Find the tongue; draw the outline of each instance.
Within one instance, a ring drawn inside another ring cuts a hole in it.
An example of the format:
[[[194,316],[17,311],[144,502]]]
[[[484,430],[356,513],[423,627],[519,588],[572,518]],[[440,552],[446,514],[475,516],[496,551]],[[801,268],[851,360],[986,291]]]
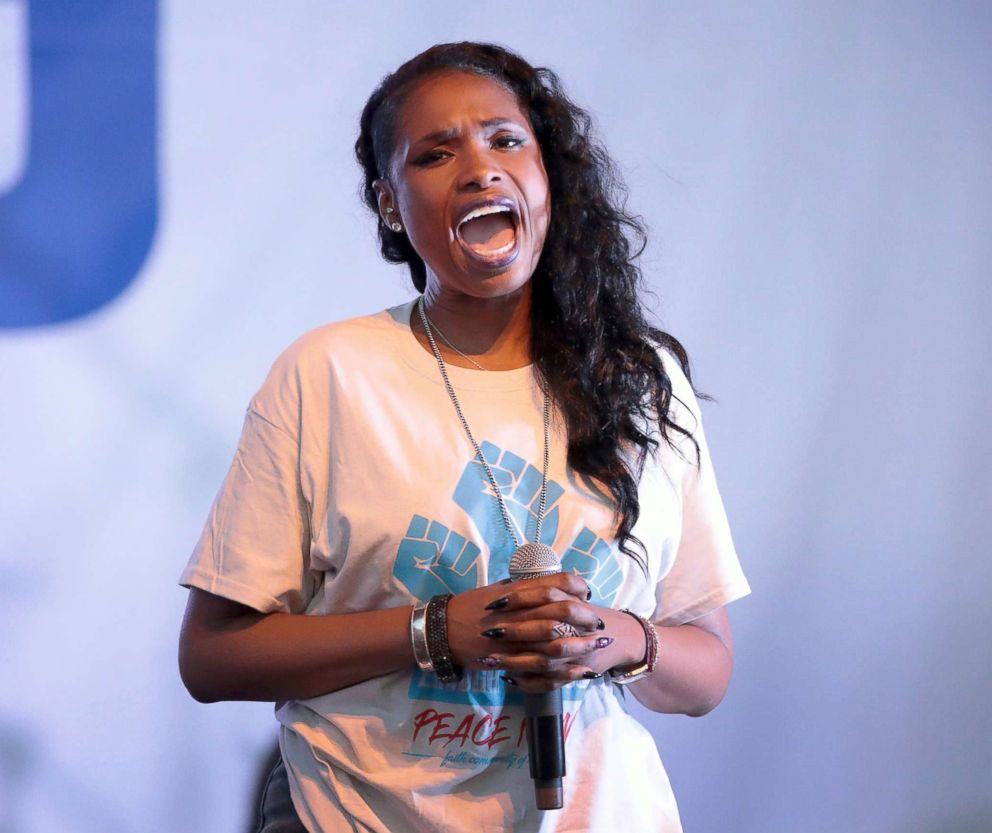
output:
[[[473,250],[482,252],[497,250],[510,244],[514,241],[515,233],[509,213],[497,213],[483,216],[469,221],[463,224],[460,230],[461,237]]]

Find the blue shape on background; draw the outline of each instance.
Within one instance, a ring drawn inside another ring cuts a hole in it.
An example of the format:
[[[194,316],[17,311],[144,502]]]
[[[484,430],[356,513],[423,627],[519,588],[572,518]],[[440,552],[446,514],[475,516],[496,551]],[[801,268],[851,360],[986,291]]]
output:
[[[30,138],[25,176],[10,193],[0,198],[0,328],[14,328],[51,324],[83,316],[112,301],[135,279],[154,239],[158,211],[156,139],[156,0],[45,0],[28,4],[30,74]]]

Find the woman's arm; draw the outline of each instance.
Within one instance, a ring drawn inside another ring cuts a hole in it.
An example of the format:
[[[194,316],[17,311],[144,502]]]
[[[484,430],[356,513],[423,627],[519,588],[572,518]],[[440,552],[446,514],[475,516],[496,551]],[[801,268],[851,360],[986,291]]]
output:
[[[587,671],[598,673],[641,665],[647,653],[646,635],[640,623],[627,613],[552,594],[545,589],[525,585],[507,590],[506,603],[491,623],[502,632],[500,639],[492,641],[491,652],[524,692],[538,693],[579,678]],[[716,707],[728,688],[733,662],[733,641],[727,612],[721,608],[684,625],[657,628],[660,646],[653,674],[629,686],[639,701],[654,711],[701,716]],[[554,639],[550,630],[559,622],[570,622],[586,636]],[[602,639],[610,642],[602,647]]]
[[[230,700],[270,701],[307,698],[330,692],[410,665],[414,662],[409,635],[410,606],[350,614],[317,616],[277,613],[264,614],[242,604],[193,588],[190,592],[179,644],[179,664],[181,676],[191,696],[203,703]]]
[[[729,685],[733,666],[733,640],[729,618],[725,608],[720,608],[687,624],[668,627],[658,626],[659,652],[654,672],[642,680],[629,684],[630,691],[645,706],[653,711],[701,716],[715,708],[723,698]],[[623,641],[624,656],[611,667],[634,666],[643,661],[646,653],[646,641],[642,627],[628,615],[616,612],[618,616],[631,620],[640,633]]]
[[[337,615],[309,615],[259,612],[240,603],[194,588],[190,592],[180,637],[179,660],[181,678],[192,696],[202,703],[229,700],[273,701],[317,696],[414,665],[410,633],[411,606]],[[494,650],[494,640],[482,634],[498,624],[499,612],[486,607],[507,592],[506,584],[494,584],[455,595],[448,608],[448,641],[457,664],[471,668],[489,668],[483,660]],[[584,599],[588,590],[586,582],[567,573],[531,580],[515,614],[521,623],[541,615],[535,610],[546,597],[561,602]],[[505,650],[541,655],[544,650],[554,657],[557,645],[535,646],[529,643],[514,646],[500,645]],[[575,652],[590,652],[597,636],[569,640]],[[589,669],[574,667],[553,686],[560,686]],[[595,623],[595,616],[587,612],[574,623],[591,631],[589,620]]]

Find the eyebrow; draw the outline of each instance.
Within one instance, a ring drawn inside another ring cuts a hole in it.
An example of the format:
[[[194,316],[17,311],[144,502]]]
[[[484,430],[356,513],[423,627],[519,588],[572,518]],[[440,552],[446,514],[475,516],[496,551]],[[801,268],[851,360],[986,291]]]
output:
[[[458,132],[456,128],[449,128],[447,129],[433,132],[425,135],[418,140],[415,144],[426,143],[443,143],[448,141],[455,137]],[[483,128],[489,128],[507,124],[519,126],[517,121],[508,117],[496,117],[484,120],[480,123]]]

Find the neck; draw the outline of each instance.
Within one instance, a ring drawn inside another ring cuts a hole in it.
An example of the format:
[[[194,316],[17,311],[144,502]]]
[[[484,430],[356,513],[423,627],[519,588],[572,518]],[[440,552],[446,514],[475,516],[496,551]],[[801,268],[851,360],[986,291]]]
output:
[[[530,346],[530,283],[510,294],[491,298],[481,298],[448,291],[429,283],[424,296],[426,311],[431,320],[457,349],[474,359],[488,370],[507,370],[522,367],[531,363]],[[473,367],[472,363],[448,348],[438,339],[445,361],[459,366]],[[426,350],[430,349],[418,315],[411,316],[411,327]]]

